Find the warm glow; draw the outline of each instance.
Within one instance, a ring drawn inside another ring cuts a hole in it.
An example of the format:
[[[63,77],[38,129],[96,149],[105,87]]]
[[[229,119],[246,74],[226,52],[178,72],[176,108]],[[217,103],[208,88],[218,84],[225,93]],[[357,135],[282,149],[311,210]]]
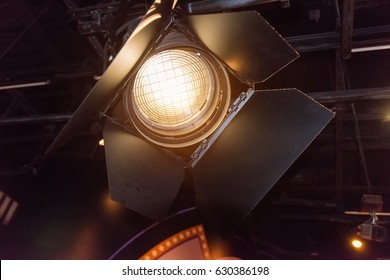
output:
[[[99,142],[99,146],[104,146],[104,139],[101,139]]]
[[[187,126],[191,123],[195,121],[205,113],[209,107],[212,99],[213,87],[213,82],[209,67],[205,60],[197,53],[183,50],[168,50],[159,53],[151,57],[141,68],[136,76],[133,91],[134,105],[139,117],[152,126],[168,130]]]
[[[363,244],[362,243],[360,240],[355,239],[351,242],[352,244],[352,246],[358,249],[362,247]]]
[[[159,243],[152,248],[141,257],[140,256],[140,260],[149,260],[153,259],[170,260],[184,259],[185,260],[205,259],[209,259],[210,257],[206,236],[202,225],[197,225],[177,233]]]
[[[147,139],[159,145],[170,147],[183,147],[195,144],[206,138],[217,129],[225,117],[230,103],[230,87],[228,73],[220,62],[209,53],[196,47],[183,45],[166,49],[158,50],[143,61],[137,72],[128,83],[123,100],[129,118],[133,123],[138,131]]]
[[[106,213],[111,214],[117,214],[120,210],[122,207],[119,203],[112,200],[109,193],[106,193],[103,198],[103,206]]]

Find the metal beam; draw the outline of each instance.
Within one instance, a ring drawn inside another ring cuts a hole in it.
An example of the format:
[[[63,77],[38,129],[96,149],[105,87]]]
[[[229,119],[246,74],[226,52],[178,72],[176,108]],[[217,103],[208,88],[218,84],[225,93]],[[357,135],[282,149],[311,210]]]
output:
[[[12,3],[10,6],[13,11],[11,11],[15,16],[16,19],[27,27],[30,22],[31,24],[30,31],[37,35],[36,40],[40,40],[41,42],[45,43],[45,47],[44,51],[54,60],[61,65],[66,65],[66,62],[64,58],[57,48],[56,48],[47,34],[37,22],[37,21],[46,11],[50,9],[52,5],[50,1],[47,5],[38,16],[35,16],[27,5],[22,2],[24,1],[16,0],[7,0]]]
[[[300,53],[337,49],[341,48],[341,35],[336,32],[327,32],[325,33],[319,33],[306,35],[287,37],[285,39],[294,49]],[[374,27],[354,29],[352,31],[352,40],[353,38],[351,45],[352,49],[357,48],[370,47],[377,46],[388,45],[390,41],[390,25],[383,25]],[[374,36],[377,38],[368,38],[364,40],[358,40],[355,38],[364,37],[368,37],[370,36]],[[377,39],[378,36],[382,37],[381,39]]]
[[[0,91],[13,89],[17,89],[35,87],[46,86],[51,84],[55,82],[62,81],[77,79],[84,79],[88,78],[92,79],[96,81],[100,79],[100,76],[96,75],[95,73],[91,71],[77,72],[76,71],[72,73],[56,74],[50,77],[50,79],[32,82],[21,82],[13,84],[6,84],[0,85]]]
[[[291,220],[314,221],[325,221],[337,223],[353,224],[356,223],[363,222],[368,219],[367,218],[367,217],[360,216],[344,215],[333,215],[313,214],[280,214],[280,218],[282,219]]]
[[[386,117],[387,116],[383,114],[385,113],[376,112],[374,113],[358,113],[357,115],[357,119],[360,121],[385,121],[389,122],[390,120],[390,118]],[[345,114],[344,118],[344,122],[349,122],[354,121],[354,117],[350,114]],[[390,137],[390,134],[386,135]]]
[[[0,85],[0,91],[3,90],[8,90],[12,89],[25,88],[41,86],[49,85],[52,82],[49,80],[47,80],[45,81],[34,82],[26,83],[13,84],[7,85]]]
[[[339,104],[338,103],[336,107],[335,124],[335,164],[336,186],[336,192],[337,198],[336,198],[339,205],[341,204],[341,198],[343,182],[343,126],[343,107]]]
[[[390,98],[390,87],[384,88],[369,88],[365,89],[343,90],[332,91],[322,92],[316,92],[308,93],[309,96],[319,102],[324,104],[338,102],[349,102],[359,100],[365,100],[386,99]],[[69,120],[72,115],[70,112],[66,114],[42,115],[21,117],[11,118],[4,118],[0,119],[0,126],[11,125],[29,124],[42,123],[65,122]],[[383,119],[383,116],[378,115],[374,115],[358,114],[358,120],[374,120]],[[345,116],[344,121],[350,121],[354,119],[351,117]]]
[[[90,35],[86,37],[88,41],[95,51],[97,55],[101,58],[103,56],[104,50],[103,46],[102,46],[97,37],[93,35]]]
[[[11,92],[12,96],[14,96],[18,102],[19,107],[27,114],[30,115],[38,115],[39,113],[33,106],[21,93],[16,90],[12,90]]]
[[[78,21],[78,33],[86,35],[92,35],[101,32],[107,32],[112,29],[115,19],[115,15],[119,8],[119,2],[104,5],[92,6],[82,8],[72,9],[68,11],[72,16],[74,20]],[[133,7],[126,13],[124,22],[128,21],[144,15],[147,10],[142,4],[140,7]]]
[[[348,102],[360,100],[371,100],[386,99],[390,98],[390,87],[385,87],[381,88],[371,88],[361,89],[341,90],[322,92],[318,92],[308,93],[308,95],[317,101],[324,104],[329,103],[339,102],[343,102],[347,101]]]
[[[319,186],[317,185],[295,185],[291,184],[293,185],[289,185],[288,190],[292,191],[296,194],[300,193],[298,192],[303,192],[307,194],[308,190],[316,193],[329,192],[334,192],[335,188],[334,185]],[[344,185],[343,188],[343,193],[352,192],[350,193],[355,193],[359,194],[363,191],[367,192],[367,186],[365,185]],[[378,193],[385,194],[390,194],[390,186],[372,186],[373,190],[374,191]]]
[[[28,116],[9,118],[4,118],[0,119],[0,126],[16,125],[33,124],[49,123],[66,122],[71,118],[72,114],[58,114],[56,115],[42,115]]]
[[[2,111],[1,117],[6,117],[13,111],[17,104],[17,100],[14,98],[13,98],[7,107],[3,113]]]
[[[353,42],[353,47],[351,51],[353,53],[363,52],[374,51],[385,50],[390,49],[390,38],[384,38],[380,39],[376,39],[360,41]]]
[[[78,8],[78,5],[72,0],[62,0],[63,3],[67,6],[68,10],[74,9]]]
[[[343,3],[343,11],[341,25],[342,23],[341,30],[342,39],[341,42],[341,56],[343,59],[347,59],[351,57],[352,43],[353,26],[354,12],[354,0],[344,0]]]
[[[285,199],[281,199],[270,202],[271,205],[279,205],[298,206],[302,206],[314,208],[332,208],[334,209],[338,207],[337,203],[333,201],[325,201],[302,199],[291,198],[287,198]]]
[[[36,16],[31,19],[26,25],[22,31],[5,50],[1,53],[0,58],[1,61],[15,45],[27,34],[41,17],[46,13],[50,6],[48,5]]]
[[[204,0],[202,1],[187,3],[186,8],[186,12],[189,14],[202,14],[219,12],[228,10],[257,5],[275,2],[281,2],[283,8],[286,8],[290,6],[289,0],[232,0],[228,1],[224,0]]]

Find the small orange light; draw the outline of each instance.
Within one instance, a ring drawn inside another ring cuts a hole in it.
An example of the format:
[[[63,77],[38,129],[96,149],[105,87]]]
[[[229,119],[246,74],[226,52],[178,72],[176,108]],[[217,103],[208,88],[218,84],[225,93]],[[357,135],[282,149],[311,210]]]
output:
[[[360,240],[355,239],[351,242],[352,244],[352,246],[358,249],[359,249],[361,248],[363,244]]]
[[[104,139],[102,139],[98,142],[100,147],[101,145],[103,148],[104,144]]]

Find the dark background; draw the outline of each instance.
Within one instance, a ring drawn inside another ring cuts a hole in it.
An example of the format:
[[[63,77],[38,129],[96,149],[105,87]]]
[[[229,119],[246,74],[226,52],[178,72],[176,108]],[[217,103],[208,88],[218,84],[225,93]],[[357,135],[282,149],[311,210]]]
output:
[[[101,123],[97,119],[75,137],[66,148],[44,157],[44,152],[102,73],[104,68],[104,60],[111,51],[104,48],[115,20],[119,2],[100,0],[83,1],[79,0],[2,0],[0,4],[0,190],[18,202],[19,206],[10,225],[0,225],[0,258],[5,259],[106,259],[125,242],[153,222],[109,201],[104,152],[97,142],[101,137]],[[300,54],[300,58],[259,86],[264,89],[273,88],[295,87],[317,100],[336,113],[336,117],[300,157],[230,239],[236,254],[244,258],[301,259],[361,259],[390,258],[390,241],[383,243],[367,242],[361,252],[351,248],[350,243],[358,225],[366,220],[366,216],[344,215],[345,210],[359,211],[362,194],[370,192],[383,196],[385,212],[390,210],[390,50],[349,53],[350,48],[390,45],[390,1],[384,0],[335,1],[331,0],[292,0],[267,3],[240,9],[257,9]],[[144,14],[151,1],[131,1],[122,25],[133,18]],[[50,84],[32,87],[25,84],[50,80]],[[348,14],[345,7],[354,2],[354,9]],[[123,39],[118,35],[116,49]],[[358,152],[359,137],[363,152]],[[384,217],[380,217],[381,222],[390,221]],[[290,6],[283,7],[288,1]]]

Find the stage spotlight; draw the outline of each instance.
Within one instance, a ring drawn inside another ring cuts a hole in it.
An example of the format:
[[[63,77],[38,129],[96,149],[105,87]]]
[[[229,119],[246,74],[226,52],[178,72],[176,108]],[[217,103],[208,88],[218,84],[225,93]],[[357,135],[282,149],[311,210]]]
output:
[[[110,192],[112,199],[135,211],[153,219],[161,219],[168,214],[184,180],[185,170],[190,176],[195,192],[196,204],[202,214],[221,231],[230,231],[240,224],[330,120],[334,116],[331,112],[296,89],[256,90],[256,85],[264,81],[296,59],[298,55],[284,39],[255,11],[247,11],[198,15],[183,15],[183,9],[175,11],[177,1],[168,0],[155,2],[87,97],[54,141],[48,151],[63,145],[79,130],[100,114],[107,119],[104,128],[105,151]],[[232,87],[232,78],[247,90],[238,91]]]
[[[372,241],[381,242],[386,242],[388,233],[386,227],[378,225],[378,217],[375,212],[372,211],[369,213],[370,217],[367,221],[359,225],[358,228],[357,235],[364,239]]]
[[[226,113],[230,100],[230,89],[227,73],[219,61],[210,54],[200,49],[179,47],[160,51],[152,55],[140,68],[134,78],[130,83],[125,93],[125,106],[129,117],[142,135],[154,143],[168,147],[179,147],[188,146],[199,142],[209,136],[221,123]]]

